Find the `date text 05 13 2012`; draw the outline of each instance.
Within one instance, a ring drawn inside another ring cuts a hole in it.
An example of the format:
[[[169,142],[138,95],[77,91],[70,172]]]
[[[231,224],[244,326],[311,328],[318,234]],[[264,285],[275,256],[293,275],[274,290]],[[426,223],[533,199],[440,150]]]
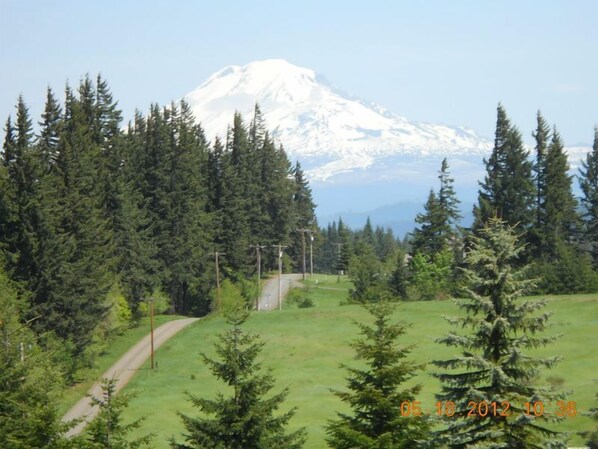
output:
[[[544,403],[540,401],[523,403],[523,406],[516,410],[512,406],[510,402],[506,401],[499,402],[475,401],[470,401],[465,409],[458,410],[454,402],[450,401],[439,401],[435,403],[435,413],[439,416],[444,416],[451,417],[455,416],[480,417],[495,416],[506,417],[510,416],[514,413],[523,413],[529,416],[541,417],[547,411]],[[573,417],[577,415],[576,401],[557,401],[554,405],[554,410],[551,412],[558,417]],[[404,401],[400,408],[401,416],[421,416],[425,414],[422,409],[420,401]]]

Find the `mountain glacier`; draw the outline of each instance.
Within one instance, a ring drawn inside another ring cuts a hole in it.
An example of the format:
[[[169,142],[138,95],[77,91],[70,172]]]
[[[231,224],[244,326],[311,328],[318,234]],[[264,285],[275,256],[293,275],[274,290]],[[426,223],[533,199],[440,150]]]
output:
[[[473,204],[477,198],[478,182],[485,176],[483,158],[490,154],[493,144],[468,128],[411,121],[378,105],[364,101],[338,89],[313,70],[296,66],[282,59],[267,59],[242,66],[231,65],[219,71],[185,97],[209,138],[224,138],[236,110],[248,121],[252,119],[255,103],[259,104],[268,129],[276,140],[283,144],[291,160],[299,160],[309,177],[320,216],[328,218],[340,215],[362,217],[365,210],[374,212],[391,204],[395,220],[413,223],[413,204],[423,204],[430,188],[438,188],[437,173],[443,158],[447,157],[458,195],[463,202]],[[576,172],[587,151],[587,147],[567,147],[572,171]],[[393,226],[386,213],[381,215],[378,224]]]
[[[281,59],[272,59],[250,63],[244,66],[227,66],[184,97],[210,138],[225,136],[227,127],[231,122],[234,111],[239,111],[247,119],[251,118],[256,102],[260,105],[267,126],[274,138],[281,142],[292,159],[298,159],[307,167],[310,178],[315,181],[330,179],[337,175],[368,167],[385,158],[397,156],[415,157],[474,156],[480,159],[491,150],[491,144],[469,128],[414,122],[374,104],[363,101],[339,90],[311,69],[299,67]]]

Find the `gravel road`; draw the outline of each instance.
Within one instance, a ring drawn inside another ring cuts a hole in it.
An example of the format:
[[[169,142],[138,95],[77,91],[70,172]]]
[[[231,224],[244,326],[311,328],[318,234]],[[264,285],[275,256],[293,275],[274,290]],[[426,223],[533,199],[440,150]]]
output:
[[[116,379],[116,392],[124,387],[136,372],[150,356],[150,335],[148,334],[133,347],[107,371],[103,374],[102,378]],[[80,434],[88,423],[98,414],[98,408],[91,406],[89,397],[84,397],[63,416],[62,421],[67,422],[74,419],[83,418],[83,420],[75,427],[71,429],[67,435],[72,436]],[[168,322],[159,327],[154,330],[154,348],[155,350],[181,330],[192,323],[198,320],[198,318],[187,318]],[[93,385],[87,394],[99,398],[102,396],[102,390],[99,381]]]
[[[259,302],[259,311],[278,310],[278,275],[273,278],[268,280],[263,287]],[[300,284],[298,283],[302,278],[302,274],[283,274],[281,281],[281,295],[283,299],[286,294],[292,285]]]
[[[102,378],[116,379],[116,391],[122,389],[150,356],[150,338],[148,334],[132,348],[107,371],[103,374]],[[62,421],[66,422],[80,418],[84,418],[77,426],[71,429],[67,435],[72,436],[80,434],[88,423],[98,414],[98,407],[91,407],[90,398],[85,396],[63,416]],[[198,318],[188,318],[173,321],[166,323],[154,330],[154,346],[155,350],[185,327],[198,320]],[[259,311],[278,310],[278,275],[267,281],[264,286],[259,301]],[[297,285],[302,278],[302,274],[283,274],[281,280],[281,293],[282,299],[287,294],[292,285]],[[89,390],[88,395],[100,398],[103,393],[99,381]]]

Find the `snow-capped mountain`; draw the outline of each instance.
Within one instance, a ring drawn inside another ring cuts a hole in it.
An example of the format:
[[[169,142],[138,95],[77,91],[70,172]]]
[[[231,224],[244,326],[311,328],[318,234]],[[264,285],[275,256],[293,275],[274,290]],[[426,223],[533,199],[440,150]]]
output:
[[[442,158],[447,157],[458,195],[464,203],[474,203],[477,197],[478,183],[484,176],[483,157],[489,155],[493,143],[480,137],[472,129],[411,121],[382,107],[359,99],[339,90],[311,69],[299,67],[281,59],[271,59],[240,66],[227,66],[184,97],[211,140],[218,135],[223,139],[236,110],[248,120],[252,119],[255,103],[260,105],[267,127],[278,141],[283,144],[291,159],[300,161],[309,176],[318,208],[318,215],[325,218],[367,211],[375,212],[376,208],[392,205],[394,221],[414,222],[413,204],[423,204],[430,188],[438,188],[437,174]],[[580,146],[567,148],[572,172],[576,172],[589,148]],[[381,219],[380,225],[393,225]]]
[[[306,168],[311,180],[325,180],[337,175],[372,166],[384,159],[402,156],[411,158],[455,156],[465,157],[474,156],[480,160],[491,149],[491,144],[468,128],[414,122],[381,107],[358,99],[337,89],[314,71],[296,66],[280,58],[249,63],[245,66],[229,66],[214,74],[205,82],[185,97],[210,138],[217,136],[224,137],[235,110],[250,120],[256,101],[260,106],[268,128],[276,139],[282,143],[292,159],[299,159]]]

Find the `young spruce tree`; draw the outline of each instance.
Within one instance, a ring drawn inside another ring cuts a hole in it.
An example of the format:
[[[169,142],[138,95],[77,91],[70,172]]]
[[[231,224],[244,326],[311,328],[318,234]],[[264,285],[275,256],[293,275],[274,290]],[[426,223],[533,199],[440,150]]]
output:
[[[554,338],[537,335],[546,328],[550,313],[540,311],[547,301],[529,301],[519,299],[534,283],[526,277],[526,269],[512,267],[523,250],[514,229],[498,218],[492,218],[473,239],[472,246],[466,257],[467,267],[464,271],[464,291],[466,298],[457,302],[466,315],[448,320],[454,325],[469,330],[466,334],[452,332],[437,341],[451,347],[460,349],[461,355],[445,360],[435,361],[435,365],[448,371],[436,373],[442,384],[442,391],[437,397],[447,408],[446,427],[439,432],[439,440],[450,448],[487,449],[527,449],[564,448],[563,435],[541,425],[552,417],[547,409],[541,417],[526,413],[525,403],[548,403],[558,395],[534,384],[542,368],[551,368],[560,357],[543,358],[531,356],[525,351],[552,343]],[[478,414],[475,404],[487,403],[490,411],[480,407]],[[451,404],[451,416],[447,404]]]
[[[366,369],[345,367],[349,373],[348,382],[348,391],[335,391],[335,395],[351,407],[351,413],[338,413],[338,419],[329,423],[326,428],[328,446],[335,449],[404,449],[418,447],[427,447],[425,442],[429,428],[428,421],[422,416],[416,398],[421,389],[419,384],[403,388],[403,384],[415,376],[424,367],[406,359],[412,350],[412,346],[398,346],[398,338],[405,334],[407,326],[400,323],[390,323],[393,307],[383,301],[365,306],[374,319],[374,326],[358,324],[362,337],[352,344],[358,357],[366,361]]]
[[[122,424],[122,413],[127,406],[130,399],[129,395],[122,393],[116,397],[116,381],[113,379],[103,379],[101,384],[103,392],[101,398],[91,397],[91,403],[95,406],[99,406],[99,411],[98,416],[90,423],[86,431],[85,442],[82,443],[83,449],[138,449],[148,446],[153,437],[151,434],[134,439],[129,438],[130,432],[140,427],[143,418],[138,419],[128,424]]]
[[[273,396],[265,397],[274,386],[275,380],[269,371],[261,371],[261,364],[255,361],[264,346],[257,336],[244,332],[241,327],[249,315],[240,311],[229,312],[228,321],[233,328],[220,336],[215,350],[220,359],[213,359],[203,355],[203,359],[214,375],[232,389],[234,395],[227,397],[220,392],[213,401],[189,395],[191,401],[204,415],[196,418],[181,414],[187,432],[184,445],[172,441],[172,449],[194,449],[207,448],[230,449],[300,449],[305,441],[305,430],[301,429],[291,433],[286,433],[286,426],[296,411],[292,410],[285,413],[277,413],[288,393],[287,389]]]
[[[584,240],[589,249],[593,259],[594,268],[598,268],[598,126],[594,131],[594,140],[592,149],[588,154],[585,161],[582,162],[582,169],[580,169],[579,182],[583,194],[581,200],[584,210],[585,237]]]

